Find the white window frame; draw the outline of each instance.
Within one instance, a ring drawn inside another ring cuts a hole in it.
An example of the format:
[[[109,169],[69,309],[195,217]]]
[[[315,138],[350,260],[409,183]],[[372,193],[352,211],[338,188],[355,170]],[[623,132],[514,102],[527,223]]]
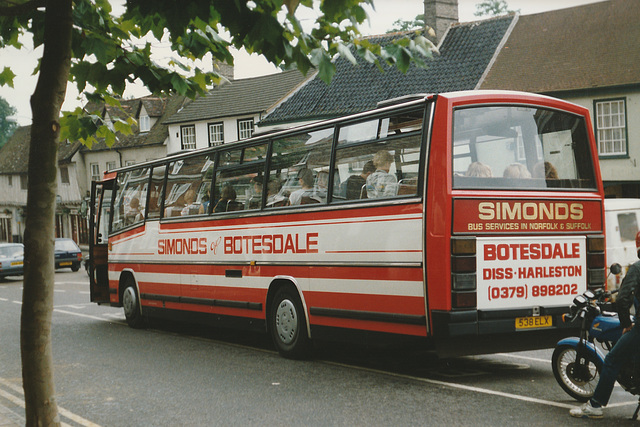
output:
[[[196,150],[196,142],[195,125],[186,125],[180,127],[181,141],[181,150]]]
[[[69,185],[70,184],[70,180],[69,171],[67,166],[62,166],[59,168],[60,172],[60,180],[61,184]]]
[[[150,131],[150,126],[151,128],[150,122],[150,118],[146,113],[145,115],[141,115],[139,118],[139,129],[141,133],[148,132]]]
[[[106,170],[109,171],[116,169],[117,166],[115,161],[111,161],[106,163]]]
[[[217,122],[208,124],[209,138],[209,146],[213,146],[220,145],[224,144],[224,122]]]
[[[254,121],[252,117],[247,119],[238,119],[237,123],[238,129],[238,140],[242,140],[247,139],[252,137],[254,130]]]
[[[99,163],[91,163],[90,165],[91,177],[91,181],[100,181],[101,179],[101,175]]]
[[[626,115],[626,98],[594,100],[594,110],[598,155],[601,157],[613,157],[628,156],[628,145]]]

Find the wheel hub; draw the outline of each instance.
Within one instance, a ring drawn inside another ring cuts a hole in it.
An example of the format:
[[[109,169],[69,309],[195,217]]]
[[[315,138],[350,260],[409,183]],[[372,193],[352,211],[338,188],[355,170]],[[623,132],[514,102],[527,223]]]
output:
[[[589,369],[590,368],[586,365],[573,362],[568,364],[566,369],[567,375],[571,378],[576,382],[587,383],[592,380],[594,376]]]
[[[283,343],[290,344],[295,339],[297,324],[297,313],[294,304],[288,300],[283,300],[279,305],[276,312],[275,323],[277,333]]]
[[[123,308],[126,316],[132,316],[135,312],[137,303],[136,298],[135,292],[130,286],[123,292]]]

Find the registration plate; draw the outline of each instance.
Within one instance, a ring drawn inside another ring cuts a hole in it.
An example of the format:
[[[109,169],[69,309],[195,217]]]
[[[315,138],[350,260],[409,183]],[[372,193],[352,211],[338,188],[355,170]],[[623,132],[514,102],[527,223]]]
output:
[[[61,261],[60,266],[67,266],[72,265],[72,262],[62,262]]]
[[[537,316],[535,317],[523,317],[515,319],[515,329],[529,329],[551,327],[552,325],[552,316]]]
[[[22,261],[16,261],[18,262],[13,262],[12,261],[11,266],[18,266],[23,265],[23,262]]]

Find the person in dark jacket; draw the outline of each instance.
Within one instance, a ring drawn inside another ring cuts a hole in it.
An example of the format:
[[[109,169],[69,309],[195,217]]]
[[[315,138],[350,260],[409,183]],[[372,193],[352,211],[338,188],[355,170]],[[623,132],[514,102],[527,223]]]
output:
[[[629,267],[618,292],[616,300],[616,304],[621,326],[623,330],[623,334],[610,352],[606,356],[593,397],[581,407],[572,409],[570,415],[581,418],[603,418],[603,412],[602,407],[607,405],[617,378],[622,367],[640,352],[640,327],[631,323],[630,308],[636,296],[640,294],[640,260]],[[640,259],[640,231],[636,236],[636,246],[638,255]]]
[[[346,181],[341,184],[341,193],[349,200],[362,198],[363,193],[362,188],[366,184],[366,180],[376,169],[372,160],[366,162],[364,166],[361,174],[357,175],[353,175],[349,177]]]

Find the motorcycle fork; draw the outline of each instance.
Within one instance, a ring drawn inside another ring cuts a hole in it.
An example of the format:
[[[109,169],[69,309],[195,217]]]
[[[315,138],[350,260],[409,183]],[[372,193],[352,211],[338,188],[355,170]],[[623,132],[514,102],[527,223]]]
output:
[[[582,320],[582,325],[580,334],[580,338],[576,350],[576,364],[583,366],[587,365],[586,361],[587,361],[588,348],[586,344],[588,341],[586,325],[586,320],[584,317]]]

